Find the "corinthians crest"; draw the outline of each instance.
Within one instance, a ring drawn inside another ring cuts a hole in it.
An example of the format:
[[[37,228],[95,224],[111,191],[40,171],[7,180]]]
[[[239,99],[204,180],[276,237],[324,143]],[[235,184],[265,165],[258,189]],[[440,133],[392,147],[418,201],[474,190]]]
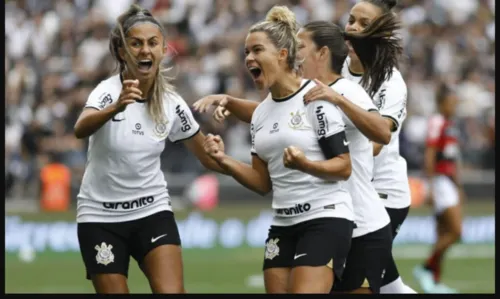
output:
[[[279,248],[277,244],[279,241],[279,239],[277,238],[275,239],[269,239],[267,243],[266,242],[265,259],[267,259],[271,260],[275,257],[279,255]]]
[[[154,131],[155,135],[161,138],[167,137],[168,133],[167,129],[168,121],[166,121],[161,123],[156,123],[155,128],[154,126]]]
[[[99,264],[107,265],[110,263],[114,262],[114,255],[111,250],[113,248],[112,244],[108,245],[104,242],[102,242],[101,245],[102,246],[96,245],[95,248],[97,251],[96,260],[98,265]]]
[[[305,112],[300,112],[298,109],[295,113],[292,112],[291,114],[291,118],[289,122],[289,126],[293,129],[308,129],[309,127],[305,125],[304,120],[305,116]]]

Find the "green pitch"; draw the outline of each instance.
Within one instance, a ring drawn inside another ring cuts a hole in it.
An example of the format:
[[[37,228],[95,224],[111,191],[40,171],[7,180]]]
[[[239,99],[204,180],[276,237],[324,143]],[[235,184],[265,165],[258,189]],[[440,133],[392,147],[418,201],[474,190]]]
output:
[[[218,247],[213,249],[186,249],[183,252],[185,285],[189,293],[264,293],[261,272],[263,249],[243,247],[235,249],[226,249]],[[59,253],[46,252],[37,254],[32,263],[22,262],[15,253],[5,254],[5,284],[7,293],[92,293],[93,289],[90,281],[85,279],[85,272],[80,254],[76,252]],[[494,244],[485,245],[458,245],[448,255],[444,265],[443,282],[463,293],[495,293]],[[400,272],[405,282],[419,292],[412,275],[412,268],[424,259],[429,249],[427,245],[403,245],[395,248],[394,252]],[[247,220],[259,214],[263,207],[226,206],[204,215],[214,219],[226,219],[232,217]],[[134,260],[130,261],[129,286],[132,293],[150,293],[149,285]],[[23,219],[36,221],[59,220],[74,221],[74,212],[65,214],[38,214],[20,215]],[[469,216],[490,215],[494,212],[493,202],[484,204],[468,204],[464,213]],[[411,215],[429,215],[430,211],[426,207],[412,210]],[[183,219],[189,211],[176,213],[178,219]]]
[[[262,249],[240,248],[238,249],[218,249],[204,250],[192,249],[184,251],[185,283],[187,291],[191,293],[260,293],[264,292],[260,277],[262,260]],[[38,255],[33,263],[23,263],[13,254],[6,255],[6,293],[92,293],[93,289],[91,283],[85,279],[85,272],[81,258],[78,253],[43,253]],[[445,264],[445,271],[443,281],[452,287],[459,289],[461,293],[494,293],[495,288],[494,258],[457,258],[448,258]],[[134,260],[130,262],[129,286],[132,293],[150,293],[148,284]],[[413,266],[422,260],[399,259],[397,263],[403,278],[411,287],[418,289],[411,273]],[[475,250],[471,247],[467,250]]]

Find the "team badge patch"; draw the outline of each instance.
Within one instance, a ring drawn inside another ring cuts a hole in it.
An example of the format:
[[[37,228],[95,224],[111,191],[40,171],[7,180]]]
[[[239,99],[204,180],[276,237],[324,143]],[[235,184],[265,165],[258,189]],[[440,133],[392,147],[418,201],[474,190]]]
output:
[[[167,130],[167,126],[168,122],[163,122],[165,123],[158,123],[155,125],[154,132],[157,136],[162,138],[167,136],[166,135],[168,134]]]
[[[272,260],[275,257],[279,255],[279,248],[277,244],[279,241],[279,239],[277,238],[275,239],[271,239],[266,243],[265,258],[266,259]]]
[[[305,125],[304,121],[304,117],[305,113],[298,110],[294,114],[292,111],[291,116],[291,118],[289,122],[289,126],[293,129],[308,129],[309,127]]]
[[[114,262],[114,255],[111,250],[113,248],[112,244],[108,245],[104,242],[102,242],[101,245],[102,246],[96,245],[95,248],[97,251],[96,260],[98,265],[99,264],[107,265],[110,263]]]

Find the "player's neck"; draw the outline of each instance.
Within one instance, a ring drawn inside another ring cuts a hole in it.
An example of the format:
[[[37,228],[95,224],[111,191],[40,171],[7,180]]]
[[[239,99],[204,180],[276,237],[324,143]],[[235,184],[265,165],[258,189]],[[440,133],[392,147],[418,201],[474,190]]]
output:
[[[342,76],[333,72],[327,71],[328,72],[323,72],[318,75],[317,79],[321,82],[327,85],[337,81],[338,79],[342,77]]]
[[[352,73],[361,75],[364,73],[364,69],[361,63],[361,62],[357,56],[352,56],[354,57],[351,57],[350,63],[348,67],[349,67],[349,71]]]
[[[289,96],[297,91],[301,87],[302,78],[294,73],[285,74],[277,79],[273,86],[269,89],[273,98],[277,99],[282,98]]]

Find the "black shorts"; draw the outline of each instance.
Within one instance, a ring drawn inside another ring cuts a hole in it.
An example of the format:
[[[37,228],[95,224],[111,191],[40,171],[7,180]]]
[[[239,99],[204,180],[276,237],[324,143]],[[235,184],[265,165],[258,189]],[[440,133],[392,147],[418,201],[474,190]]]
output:
[[[162,245],[181,245],[180,238],[173,212],[167,211],[163,211],[143,218],[131,221],[115,223],[77,223],[77,230],[80,249],[87,273],[87,279],[91,278],[90,276],[96,274],[109,274],[114,273],[121,274],[128,276],[129,261],[131,255],[140,266],[144,258],[152,249]]]
[[[409,212],[410,207],[399,209],[387,208],[386,206],[386,210],[390,218],[391,223],[392,235],[393,239],[395,239],[396,235],[397,235],[402,224],[406,218]]]
[[[264,270],[271,268],[280,268],[284,267],[289,268],[300,266],[327,266],[333,269],[336,276],[340,279],[344,270],[344,266],[350,247],[353,229],[353,222],[349,220],[341,218],[319,218],[310,220],[291,226],[271,226],[269,230],[268,237],[266,241],[266,247],[263,266]]]
[[[342,279],[335,281],[332,291],[336,292],[349,292],[364,287],[369,287],[375,294],[379,293],[386,266],[391,257],[392,243],[391,226],[388,225],[383,228],[374,232],[358,237],[352,239],[351,244],[351,248],[348,255],[346,265]]]

